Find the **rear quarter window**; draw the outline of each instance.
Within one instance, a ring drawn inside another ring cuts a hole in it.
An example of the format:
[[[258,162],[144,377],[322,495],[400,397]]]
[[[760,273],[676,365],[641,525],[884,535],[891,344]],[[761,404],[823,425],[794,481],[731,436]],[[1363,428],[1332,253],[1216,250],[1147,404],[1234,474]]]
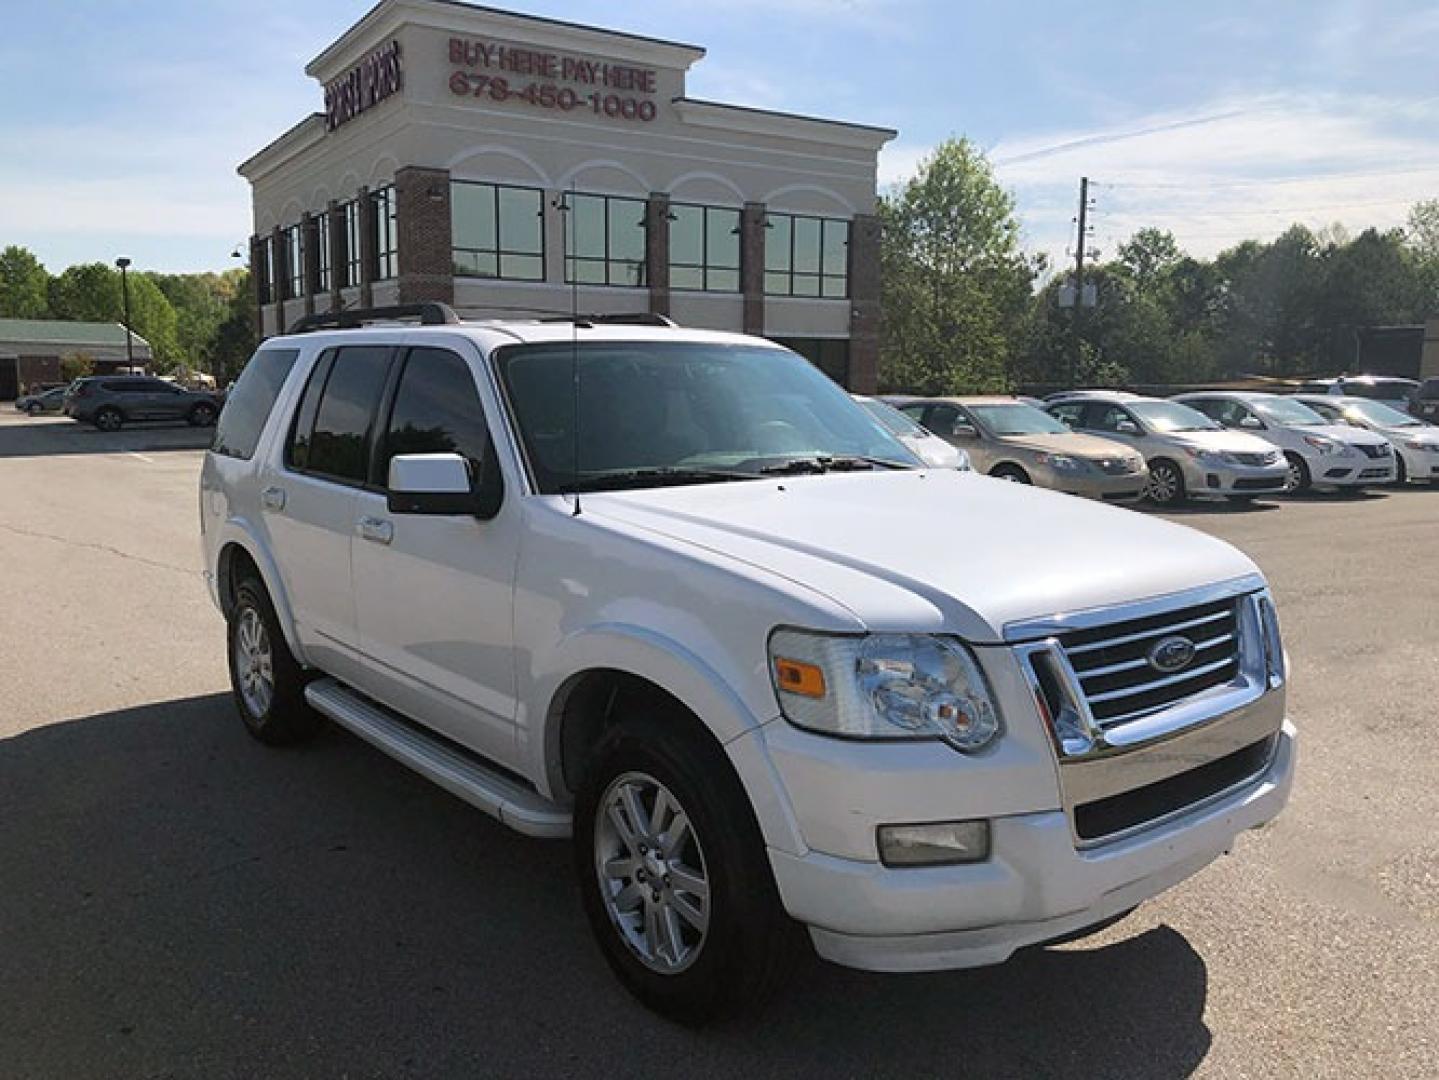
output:
[[[254,354],[241,373],[225,402],[218,421],[212,451],[225,456],[248,460],[253,456],[265,424],[281,389],[298,356],[299,349],[262,349]]]

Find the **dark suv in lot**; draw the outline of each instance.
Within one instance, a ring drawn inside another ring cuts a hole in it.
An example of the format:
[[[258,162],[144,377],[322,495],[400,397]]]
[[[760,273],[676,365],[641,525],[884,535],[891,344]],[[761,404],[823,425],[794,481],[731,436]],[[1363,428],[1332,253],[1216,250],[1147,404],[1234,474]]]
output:
[[[221,401],[218,395],[203,391],[192,391],[159,378],[147,376],[102,376],[82,378],[73,383],[65,395],[64,413],[75,420],[90,423],[104,431],[117,431],[126,423],[138,421],[183,420],[195,426],[208,426],[214,423],[220,411]]]

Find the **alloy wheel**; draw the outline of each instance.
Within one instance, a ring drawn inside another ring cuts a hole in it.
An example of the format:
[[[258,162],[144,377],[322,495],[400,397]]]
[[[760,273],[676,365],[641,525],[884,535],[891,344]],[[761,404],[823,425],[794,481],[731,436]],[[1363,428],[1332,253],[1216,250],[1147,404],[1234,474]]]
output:
[[[1150,477],[1148,494],[1151,499],[1158,504],[1165,505],[1175,501],[1180,488],[1180,481],[1173,467],[1161,464],[1152,468]]]
[[[711,887],[700,843],[689,817],[671,790],[654,777],[642,772],[627,772],[613,780],[602,795],[594,830],[594,863],[602,901],[611,921],[630,951],[649,969],[665,975],[677,974],[696,962],[709,930]]]
[[[244,607],[238,616],[233,645],[236,676],[239,682],[240,695],[252,717],[259,719],[267,714],[274,697],[273,653],[267,631],[258,611],[252,607]]]

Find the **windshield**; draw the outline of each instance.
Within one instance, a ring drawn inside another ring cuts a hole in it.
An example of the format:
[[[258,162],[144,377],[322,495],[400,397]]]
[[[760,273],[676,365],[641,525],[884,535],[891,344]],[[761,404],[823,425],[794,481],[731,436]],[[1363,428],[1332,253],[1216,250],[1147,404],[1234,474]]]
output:
[[[873,399],[863,399],[858,402],[892,434],[902,437],[922,438],[929,437],[930,433],[908,416],[886,403]]]
[[[1405,413],[1380,402],[1368,400],[1346,401],[1341,410],[1346,417],[1356,418],[1379,427],[1394,428],[1403,427],[1422,426],[1421,422]]]
[[[1277,397],[1268,399],[1253,399],[1248,402],[1267,419],[1283,426],[1308,426],[1323,425],[1330,423],[1324,417],[1300,402],[1290,399]]]
[[[539,491],[545,493],[755,478],[787,462],[833,462],[867,468],[877,466],[918,467],[918,459],[840,387],[799,355],[777,348],[649,341],[515,346],[498,351],[498,366]],[[575,400],[580,401],[578,441],[575,432]]]
[[[1221,426],[1193,408],[1177,403],[1176,402],[1129,402],[1128,407],[1146,426],[1159,433],[1218,430]]]
[[[997,436],[1012,436],[1046,434],[1073,434],[1068,427],[1047,413],[1030,405],[1019,402],[1009,403],[967,405],[966,408]]]

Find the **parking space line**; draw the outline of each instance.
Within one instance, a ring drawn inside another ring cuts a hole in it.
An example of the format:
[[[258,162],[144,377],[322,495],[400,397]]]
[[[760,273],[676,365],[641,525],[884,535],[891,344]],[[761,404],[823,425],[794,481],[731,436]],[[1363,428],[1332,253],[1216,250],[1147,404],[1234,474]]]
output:
[[[148,463],[153,463],[155,459],[137,452],[126,452],[128,456],[133,457]]]

